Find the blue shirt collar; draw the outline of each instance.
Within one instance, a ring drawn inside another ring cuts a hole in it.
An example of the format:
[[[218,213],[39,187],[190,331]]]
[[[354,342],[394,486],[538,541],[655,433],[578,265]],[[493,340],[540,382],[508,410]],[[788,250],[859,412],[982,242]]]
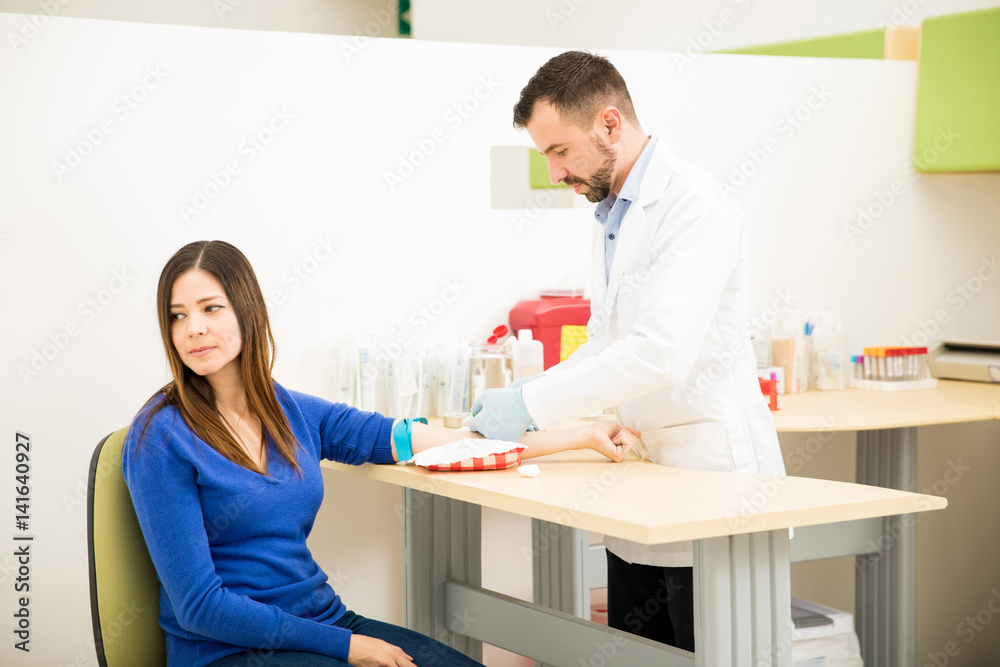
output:
[[[637,198],[640,185],[646,169],[651,157],[657,138],[650,136],[646,145],[630,171],[617,198],[633,201]]]
[[[637,198],[642,180],[657,141],[657,137],[651,135],[646,145],[629,172],[620,192],[617,196],[612,192],[605,199],[598,203],[594,215],[601,224],[605,223],[608,215],[618,200],[623,200],[631,203]]]

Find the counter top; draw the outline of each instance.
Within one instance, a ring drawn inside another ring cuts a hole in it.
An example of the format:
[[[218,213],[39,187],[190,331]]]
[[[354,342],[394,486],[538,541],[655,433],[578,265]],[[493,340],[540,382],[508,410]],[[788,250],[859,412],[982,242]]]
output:
[[[323,467],[467,502],[647,544],[698,539],[946,508],[947,499],[885,488],[806,478],[678,469],[635,460],[614,464],[588,449],[531,459],[541,470],[541,476],[527,479],[513,469],[484,472],[435,472],[414,466],[369,464],[353,466],[324,461]]]
[[[852,389],[837,391],[809,391],[802,394],[781,396],[781,409],[772,413],[777,432],[851,431],[884,429],[1000,419],[1000,385],[987,383],[939,380],[938,388],[892,392]]]

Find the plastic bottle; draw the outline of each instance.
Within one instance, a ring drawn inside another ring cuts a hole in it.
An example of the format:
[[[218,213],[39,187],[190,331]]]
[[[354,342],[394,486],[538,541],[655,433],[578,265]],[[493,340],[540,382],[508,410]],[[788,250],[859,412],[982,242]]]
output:
[[[544,347],[541,341],[534,340],[531,329],[523,328],[518,331],[517,340],[512,344],[513,358],[513,379],[517,380],[541,374],[544,370]]]

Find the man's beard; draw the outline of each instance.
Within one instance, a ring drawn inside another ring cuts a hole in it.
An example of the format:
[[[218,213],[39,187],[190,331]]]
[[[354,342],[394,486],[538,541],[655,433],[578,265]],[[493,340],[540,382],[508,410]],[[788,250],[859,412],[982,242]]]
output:
[[[616,161],[616,157],[613,150],[595,137],[593,143],[605,159],[601,167],[587,180],[570,177],[563,181],[568,185],[584,184],[587,188],[584,195],[589,202],[597,203],[607,198],[611,191],[611,181]]]

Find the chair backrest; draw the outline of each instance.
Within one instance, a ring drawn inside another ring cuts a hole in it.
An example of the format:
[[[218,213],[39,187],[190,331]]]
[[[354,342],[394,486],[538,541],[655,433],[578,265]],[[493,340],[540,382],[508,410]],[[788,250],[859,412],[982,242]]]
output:
[[[98,660],[101,667],[159,667],[167,665],[164,634],[158,623],[159,583],[142,534],[122,472],[121,458],[127,427],[106,436],[98,445],[91,460],[88,482],[88,551],[92,620]]]

